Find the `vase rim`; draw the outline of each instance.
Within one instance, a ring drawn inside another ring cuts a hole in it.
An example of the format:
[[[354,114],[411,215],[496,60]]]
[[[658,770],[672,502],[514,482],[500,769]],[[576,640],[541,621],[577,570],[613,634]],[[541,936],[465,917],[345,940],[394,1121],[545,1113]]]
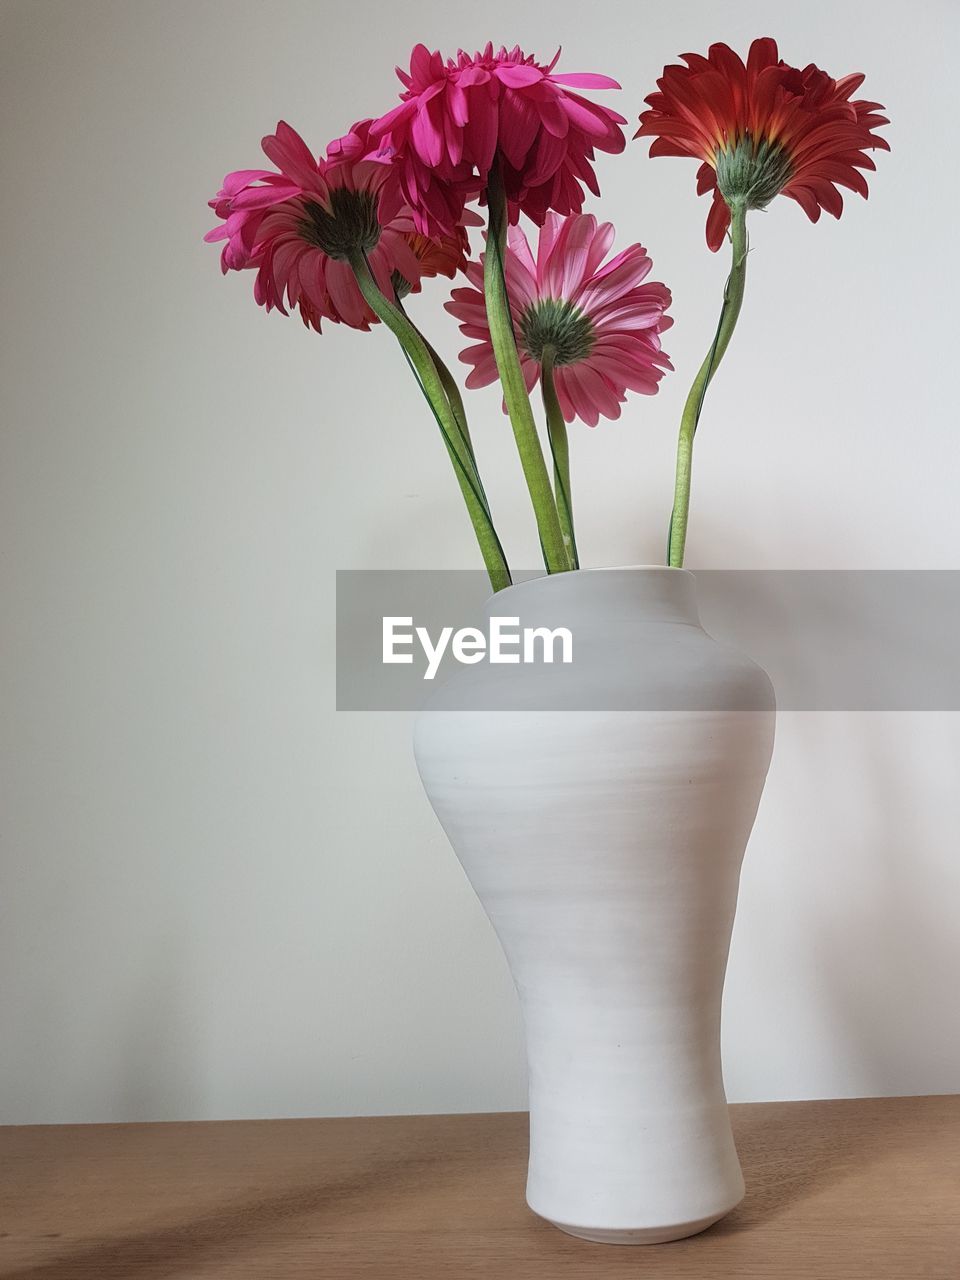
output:
[[[692,571],[684,568],[660,564],[622,564],[624,565],[598,566],[568,571],[573,573],[630,571],[659,572],[673,573],[688,576],[693,576]],[[552,577],[561,575],[548,575]]]
[[[634,573],[648,575],[675,575],[676,580],[684,580],[695,581],[695,576],[690,570],[661,564],[624,564],[626,565],[600,566],[573,569],[552,574],[546,573],[514,583],[498,592],[489,595],[485,602],[488,607],[492,602],[501,600],[512,592],[538,584],[542,585],[548,583],[574,580],[586,575],[598,575],[610,573]]]

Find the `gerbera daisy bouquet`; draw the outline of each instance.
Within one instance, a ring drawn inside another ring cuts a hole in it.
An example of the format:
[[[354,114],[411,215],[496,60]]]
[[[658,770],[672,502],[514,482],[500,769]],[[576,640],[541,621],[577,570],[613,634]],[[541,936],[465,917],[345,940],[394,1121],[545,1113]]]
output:
[[[253,272],[256,303],[285,315],[294,310],[319,334],[325,321],[365,331],[380,322],[395,336],[408,362],[452,465],[494,591],[511,583],[458,382],[408,312],[408,298],[434,277],[456,281],[446,306],[469,343],[462,353],[468,390],[499,381],[536,520],[546,569],[551,574],[579,568],[566,427],[618,418],[629,393],[652,396],[672,366],[660,339],[672,323],[670,289],[651,279],[652,258],[637,241],[618,248],[614,227],[583,208],[587,192],[599,198],[595,153],[623,154],[625,117],[587,95],[621,88],[605,74],[565,73],[521,50],[488,45],[480,52],[447,57],[418,44],[400,77],[400,103],[384,115],[360,121],[318,154],[283,121],[260,145],[272,168],[232,171],[210,204],[220,221],[205,239],[223,242],[222,270]],[[811,63],[801,70],[781,60],[774,40],[758,39],[744,61],[724,43],[666,68],[641,117],[637,137],[653,137],[650,154],[698,159],[697,191],[712,194],[706,244],[715,251],[728,239],[733,255],[717,329],[687,399],[680,428],[668,564],[682,566],[689,508],[692,448],[707,389],[728,347],[743,300],[748,249],[747,216],[782,194],[795,200],[814,223],[823,209],[839,218],[842,187],[868,195],[863,171],[875,168],[868,151],[888,146],[876,130],[887,122],[878,103],[853,98],[864,76],[834,79]]]

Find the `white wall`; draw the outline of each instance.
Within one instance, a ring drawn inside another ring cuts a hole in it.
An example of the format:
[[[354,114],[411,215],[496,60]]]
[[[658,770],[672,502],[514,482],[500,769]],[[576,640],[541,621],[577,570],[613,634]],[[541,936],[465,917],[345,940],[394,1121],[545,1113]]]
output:
[[[205,203],[226,169],[258,164],[258,139],[284,116],[318,148],[355,118],[387,109],[396,93],[392,70],[418,38],[446,48],[503,39],[621,79],[623,113],[635,117],[662,64],[683,50],[775,33],[789,58],[868,72],[866,91],[887,103],[894,122],[868,205],[851,196],[843,220],[814,226],[787,200],[754,221],[747,307],[698,443],[691,567],[960,567],[955,365],[957,168],[953,156],[955,5],[831,2],[663,5],[535,6],[492,0],[472,7],[422,0],[381,9],[295,0],[5,0],[0,13],[2,464],[2,858],[0,1110],[5,1121],[74,1121],[520,1108],[524,1069],[512,986],[494,938],[418,787],[405,717],[333,711],[333,572],[338,567],[471,567],[475,551],[443,453],[388,335],[333,330],[321,338],[254,307],[247,278],[220,279]],[[960,1037],[956,1017],[960,723],[955,715],[786,715],[746,870],[726,999],[725,1068],[732,1099],[960,1090]],[[669,507],[675,423],[686,386],[712,332],[726,263],[707,254],[692,162],[649,160],[638,142],[599,163],[606,217],[647,245],[677,301],[669,346],[679,370],[655,401],[634,400],[621,423],[573,433],[580,535],[587,564],[658,561]],[[491,390],[471,399],[485,470],[514,564],[536,565],[536,538],[508,432]],[[459,350],[440,287],[415,305],[446,354]]]

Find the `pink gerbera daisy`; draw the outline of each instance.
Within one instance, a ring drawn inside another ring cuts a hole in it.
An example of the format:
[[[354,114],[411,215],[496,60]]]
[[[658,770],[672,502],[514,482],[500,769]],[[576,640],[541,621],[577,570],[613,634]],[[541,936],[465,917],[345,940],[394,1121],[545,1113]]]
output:
[[[422,280],[442,275],[452,280],[459,272],[465,271],[470,248],[466,226],[459,226],[454,235],[433,239],[425,237],[414,230],[412,220],[406,215],[400,215],[391,226],[392,231],[400,230],[418,265],[418,276],[412,281],[395,268],[391,277],[391,292],[386,296],[402,300],[410,294],[420,292]],[[302,320],[306,326],[321,332],[321,314],[305,292],[301,291],[297,304]],[[467,211],[468,223],[472,225]],[[371,321],[377,320],[371,314]]]
[[[614,239],[614,228],[586,214],[563,218],[549,212],[534,256],[525,234],[517,227],[509,228],[505,272],[514,329],[527,388],[531,391],[541,376],[541,364],[549,351],[557,397],[566,422],[577,418],[594,427],[601,416],[617,420],[628,391],[655,394],[661,377],[672,365],[661,348],[660,334],[673,323],[666,311],[672,299],[664,284],[644,282],[653,264],[643,247],[635,243],[604,263]],[[496,381],[497,372],[482,288],[482,264],[469,262],[465,272],[473,287],[455,289],[445,308],[459,320],[463,335],[478,341],[461,353],[460,360],[474,367],[465,381],[468,387],[481,387]]]
[[[262,143],[263,150],[279,171],[246,170],[228,174],[219,194],[209,203],[223,222],[204,237],[208,241],[225,241],[221,262],[223,271],[255,269],[254,297],[259,304],[287,315],[287,307],[298,307],[305,323],[319,330],[323,319],[365,330],[377,319],[362,297],[350,264],[351,255],[364,254],[380,288],[390,297],[419,288],[421,278],[441,271],[452,277],[463,263],[466,237],[462,228],[452,229],[444,259],[438,253],[425,263],[410,210],[403,202],[396,168],[370,159],[369,121],[361,121],[328,148],[326,156],[316,160],[299,134],[283,122]]]
[[[583,208],[583,185],[600,194],[592,165],[596,150],[618,154],[624,148],[623,117],[571,90],[621,87],[608,76],[581,73],[561,75],[553,73],[560,51],[548,66],[540,64],[517,47],[495,53],[492,44],[471,56],[460,50],[456,59],[446,59],[421,44],[413,50],[409,74],[397,68],[404,87],[401,104],[371,126],[371,137],[381,139],[381,153],[398,159],[406,199],[414,211],[419,229],[427,234],[450,229],[450,204],[485,191],[490,171],[498,157],[512,222],[521,210],[541,226],[549,209],[565,215]]]

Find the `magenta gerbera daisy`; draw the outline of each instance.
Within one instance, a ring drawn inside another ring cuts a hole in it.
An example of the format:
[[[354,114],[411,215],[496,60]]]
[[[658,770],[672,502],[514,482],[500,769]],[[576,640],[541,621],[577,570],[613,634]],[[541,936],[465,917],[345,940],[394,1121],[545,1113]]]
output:
[[[409,73],[396,70],[404,86],[401,104],[371,126],[371,137],[380,139],[382,155],[396,157],[402,174],[404,195],[417,217],[418,228],[426,234],[449,229],[458,200],[484,192],[492,166],[498,162],[513,222],[521,210],[540,226],[551,209],[563,215],[581,211],[585,186],[599,195],[593,162],[597,150],[616,154],[624,149],[623,116],[592,102],[573,90],[619,88],[619,84],[608,76],[581,73],[559,74],[553,71],[560,53],[544,66],[517,47],[496,51],[489,42],[483,51],[446,59],[420,44],[413,50]]]
[[[315,158],[299,134],[283,121],[261,144],[276,170],[245,170],[228,174],[218,195],[209,203],[223,222],[204,236],[207,241],[225,241],[221,257],[222,271],[255,269],[254,297],[259,304],[287,315],[287,308],[298,308],[305,322],[318,330],[323,319],[365,330],[378,319],[361,295],[350,261],[351,255],[364,254],[381,290],[391,297],[418,289],[422,278],[440,271],[452,277],[462,263],[466,239],[462,226],[453,228],[446,240],[446,252],[425,253],[415,229],[412,213],[403,201],[398,172],[392,165],[370,159],[369,121],[361,121],[328,147],[325,157]]]
[[[653,264],[645,249],[636,243],[604,262],[613,244],[615,228],[588,215],[574,215],[564,218],[548,213],[534,254],[524,232],[515,226],[509,230],[505,269],[508,294],[521,364],[528,391],[541,379],[543,363],[549,363],[564,420],[577,418],[594,427],[601,417],[618,419],[627,391],[655,394],[662,376],[673,365],[661,348],[660,336],[673,322],[666,312],[671,302],[671,292],[661,283],[645,282]],[[460,360],[473,366],[465,385],[478,388],[496,381],[497,370],[482,289],[482,264],[469,262],[465,272],[473,287],[455,289],[445,308],[459,320],[462,333],[476,342],[461,353]]]

